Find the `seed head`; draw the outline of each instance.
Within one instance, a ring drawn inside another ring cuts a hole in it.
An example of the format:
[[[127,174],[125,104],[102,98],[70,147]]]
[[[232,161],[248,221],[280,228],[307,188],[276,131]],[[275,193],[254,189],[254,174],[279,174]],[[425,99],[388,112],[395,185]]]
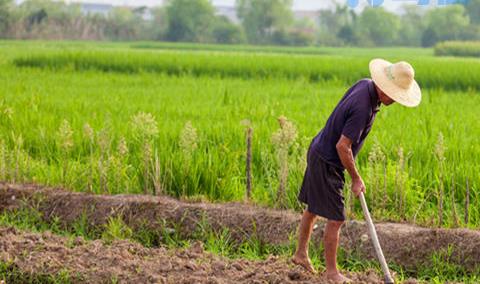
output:
[[[181,133],[180,138],[179,145],[185,155],[190,156],[197,147],[197,142],[198,138],[196,129],[193,126],[189,120],[185,125]]]
[[[444,161],[445,159],[445,152],[446,148],[444,144],[444,137],[442,132],[440,132],[438,136],[437,144],[435,146],[435,154],[438,160],[440,161]]]
[[[375,141],[371,151],[370,151],[368,159],[370,163],[374,164],[379,163],[385,161],[386,158],[384,153],[383,152],[379,143],[377,142],[379,141]]]
[[[130,124],[133,133],[136,139],[151,139],[157,136],[159,132],[156,121],[153,115],[149,113],[140,112],[132,117]]]
[[[59,129],[58,132],[59,141],[62,148],[66,151],[70,150],[73,146],[73,131],[68,121],[67,120],[63,120],[62,124],[61,124]]]
[[[110,147],[110,139],[108,131],[106,128],[103,128],[98,134],[98,144],[100,148],[102,151],[103,152],[107,151]]]
[[[87,123],[85,123],[83,127],[83,131],[84,135],[88,140],[93,141],[94,137],[94,131],[92,127]]]
[[[293,144],[297,137],[297,132],[296,128],[293,123],[288,120],[285,116],[281,116],[278,118],[279,126],[280,124],[280,129],[275,132],[272,136],[272,143],[277,146],[281,148],[288,148]]]
[[[128,146],[124,137],[122,137],[119,142],[118,147],[118,152],[121,157],[128,155],[129,151]]]
[[[403,147],[399,147],[398,150],[397,154],[398,154],[399,161],[399,165],[403,166],[404,164],[404,152]]]

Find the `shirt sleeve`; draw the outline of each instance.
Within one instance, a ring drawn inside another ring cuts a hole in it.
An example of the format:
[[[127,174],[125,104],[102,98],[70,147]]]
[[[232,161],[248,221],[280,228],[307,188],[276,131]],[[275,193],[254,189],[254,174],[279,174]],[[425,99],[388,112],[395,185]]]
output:
[[[350,139],[354,143],[359,143],[364,130],[368,122],[369,116],[369,110],[361,107],[352,107],[350,111],[348,112],[344,126],[342,131],[342,135],[343,135]]]

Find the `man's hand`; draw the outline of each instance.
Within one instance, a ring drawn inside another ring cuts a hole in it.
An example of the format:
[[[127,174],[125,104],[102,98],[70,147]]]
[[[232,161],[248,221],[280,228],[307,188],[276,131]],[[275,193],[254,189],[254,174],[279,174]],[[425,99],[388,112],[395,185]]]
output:
[[[361,177],[359,175],[359,177],[353,180],[352,181],[352,188],[351,188],[353,193],[354,193],[356,197],[359,197],[360,193],[365,193],[366,191],[365,185]]]
[[[336,145],[336,148],[340,159],[343,165],[350,175],[352,179],[352,190],[355,195],[359,198],[360,193],[365,191],[365,186],[363,181],[356,168],[354,159],[351,147],[352,147],[352,140],[345,136],[343,134]]]

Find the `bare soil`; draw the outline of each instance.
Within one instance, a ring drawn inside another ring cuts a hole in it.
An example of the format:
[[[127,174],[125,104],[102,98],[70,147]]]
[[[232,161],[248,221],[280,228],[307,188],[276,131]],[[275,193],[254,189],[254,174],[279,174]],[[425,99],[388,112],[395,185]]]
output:
[[[244,241],[253,237],[263,242],[273,244],[288,244],[291,237],[295,235],[300,218],[300,214],[291,211],[267,209],[241,203],[214,204],[210,203],[189,203],[162,196],[128,195],[94,195],[32,185],[0,184],[0,210],[10,210],[26,204],[34,206],[48,219],[57,216],[64,224],[70,224],[86,213],[92,226],[103,226],[111,216],[120,216],[132,229],[141,224],[153,230],[164,229],[165,224],[177,229],[187,239],[198,229],[199,224],[206,223],[216,230],[228,228],[235,240]],[[473,272],[480,268],[480,231],[463,229],[447,229],[425,228],[407,224],[379,223],[375,225],[386,259],[413,271],[420,265],[431,265],[431,254],[447,251],[451,246],[451,254],[445,257],[444,261],[460,265]],[[360,237],[368,234],[366,225],[362,222],[350,221],[343,228],[341,238],[342,247],[349,253],[374,260],[375,256],[371,241]],[[313,243],[320,243],[323,235],[323,221],[319,221],[312,237]]]
[[[154,248],[145,248],[139,244],[126,241],[115,241],[110,246],[98,240],[92,241],[86,241],[79,237],[73,240],[46,232],[40,234],[24,232],[11,228],[0,228],[0,261],[12,263],[19,272],[33,276],[38,275],[55,275],[62,271],[68,271],[74,283],[112,283],[113,279],[119,283],[272,283],[328,283],[319,275],[313,275],[281,258],[271,257],[263,261],[231,260],[222,258],[203,251],[201,243],[195,243],[189,249],[171,250],[164,247]],[[380,278],[373,272],[346,274],[357,283],[382,283]]]

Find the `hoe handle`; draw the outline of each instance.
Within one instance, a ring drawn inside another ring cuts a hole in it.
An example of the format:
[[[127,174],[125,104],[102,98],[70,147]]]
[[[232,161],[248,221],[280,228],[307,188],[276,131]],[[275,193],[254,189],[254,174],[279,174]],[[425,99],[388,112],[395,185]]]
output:
[[[360,193],[359,197],[363,211],[368,227],[370,236],[379,261],[385,277],[385,283],[389,284],[393,284],[394,281],[391,275],[387,264],[380,245],[375,228],[368,209],[365,198],[363,193]]]

